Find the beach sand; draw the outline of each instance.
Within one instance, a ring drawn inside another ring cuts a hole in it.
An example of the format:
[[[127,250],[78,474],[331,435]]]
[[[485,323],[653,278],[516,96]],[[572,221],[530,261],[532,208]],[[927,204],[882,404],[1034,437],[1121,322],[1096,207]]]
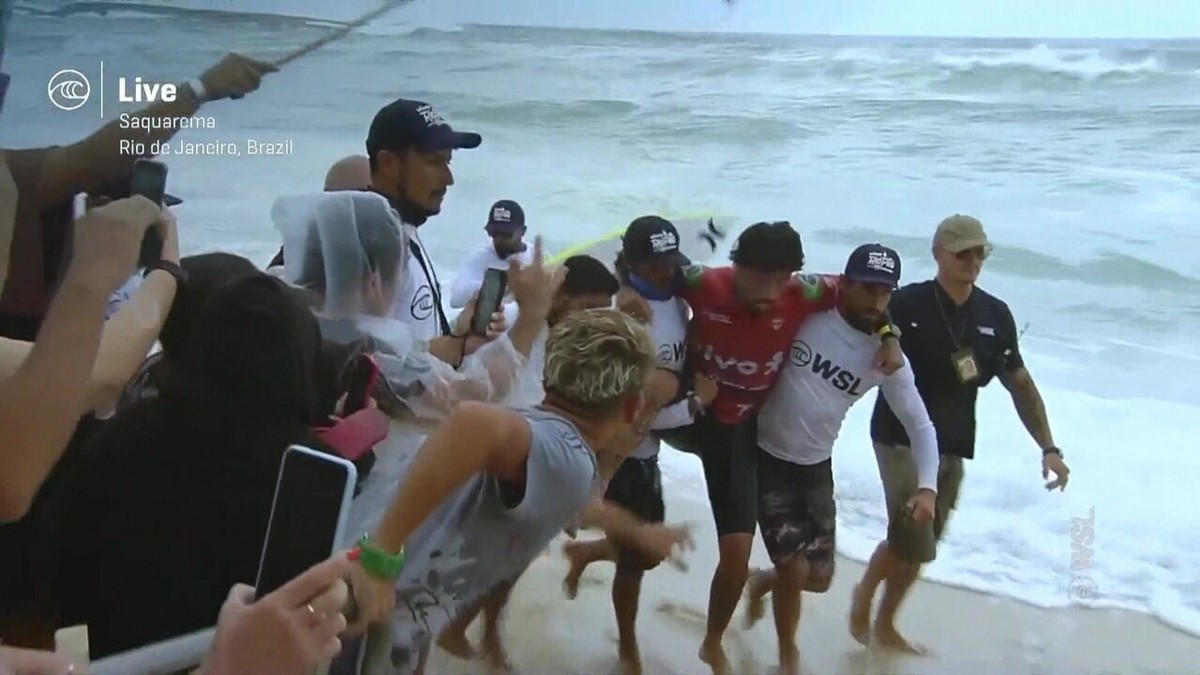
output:
[[[825,595],[804,594],[799,644],[805,673],[816,675],[1196,675],[1200,672],[1200,640],[1177,631],[1147,616],[1131,612],[1077,608],[1043,609],[1012,600],[922,581],[914,587],[901,614],[900,629],[910,638],[932,649],[931,656],[914,657],[872,652],[853,641],[845,627],[851,590],[862,574],[864,565],[839,556],[833,585]],[[596,563],[583,575],[577,600],[566,600],[560,586],[568,565],[561,553],[562,537],[524,575],[514,591],[505,624],[505,636],[513,665],[524,675],[574,674],[601,675],[616,672],[616,632],[609,592],[613,565]],[[716,540],[707,505],[682,495],[667,483],[667,512],[671,522],[690,522],[696,525],[697,550],[690,554],[686,573],[665,565],[647,574],[642,590],[639,637],[647,674],[705,675],[708,671],[695,655],[704,630],[708,588],[716,558]],[[744,601],[724,641],[736,674],[773,673],[778,661],[771,614],[749,631],[743,630]],[[465,675],[486,672],[477,664],[459,660],[437,649],[426,672],[432,675]],[[757,540],[751,566],[765,566],[769,560]],[[474,641],[479,636],[479,622],[468,632]]]

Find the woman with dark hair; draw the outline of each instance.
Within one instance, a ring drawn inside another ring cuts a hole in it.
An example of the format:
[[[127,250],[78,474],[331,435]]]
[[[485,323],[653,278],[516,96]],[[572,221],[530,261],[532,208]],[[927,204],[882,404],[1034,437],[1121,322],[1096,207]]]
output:
[[[125,388],[117,404],[118,411],[140,399],[156,395],[164,374],[171,364],[182,357],[187,340],[190,335],[198,313],[206,300],[218,289],[236,279],[259,272],[251,261],[243,257],[223,252],[213,252],[183,257],[180,262],[186,281],[179,286],[173,302],[159,333],[158,340],[161,350],[148,357]]]
[[[301,299],[280,281],[262,273],[245,275],[217,289],[195,316],[181,356],[163,376],[159,396],[135,402],[118,412],[96,435],[63,493],[57,540],[61,572],[56,587],[60,602],[60,625],[87,624],[93,659],[210,626],[232,584],[254,582],[282,454],[293,443],[330,452],[309,430],[320,421],[316,367],[322,345],[317,322]]]

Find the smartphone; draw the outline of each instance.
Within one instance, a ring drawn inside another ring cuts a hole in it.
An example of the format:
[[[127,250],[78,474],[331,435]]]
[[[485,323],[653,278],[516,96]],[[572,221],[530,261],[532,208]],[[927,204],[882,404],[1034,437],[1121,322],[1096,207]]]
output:
[[[379,368],[373,357],[365,353],[357,356],[349,380],[345,400],[343,404],[342,417],[347,417],[365,408],[379,374]]]
[[[276,590],[314,565],[328,559],[341,541],[357,477],[357,470],[350,461],[293,444],[285,451],[279,473],[255,585],[256,597],[260,598]]]
[[[500,310],[503,299],[507,291],[507,271],[489,268],[485,273],[477,298],[476,309],[473,317],[471,330],[474,335],[485,336],[491,321],[491,315]]]
[[[162,207],[166,189],[167,168],[165,164],[153,160],[139,159],[134,164],[130,185],[130,195],[140,195],[150,200]],[[160,232],[155,227],[146,231],[141,247],[138,260],[138,266],[143,268],[157,262],[161,259],[163,243]]]

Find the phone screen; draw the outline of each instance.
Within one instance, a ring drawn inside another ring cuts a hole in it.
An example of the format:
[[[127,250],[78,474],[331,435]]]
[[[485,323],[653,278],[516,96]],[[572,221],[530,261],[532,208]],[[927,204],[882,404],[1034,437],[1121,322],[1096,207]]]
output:
[[[293,446],[285,452],[281,466],[255,587],[259,598],[277,589],[316,564],[330,558],[339,542],[340,531],[356,478],[356,469],[349,462],[298,446]]]
[[[378,373],[378,367],[372,357],[366,354],[361,354],[356,360],[354,369],[351,374],[346,397],[342,411],[342,416],[346,417],[365,408]]]
[[[130,185],[130,194],[143,196],[161,206],[163,202],[166,187],[167,169],[165,164],[150,160],[137,160],[134,165]],[[159,231],[153,228],[146,231],[140,251],[138,262],[139,267],[145,267],[161,260],[163,242]]]
[[[472,332],[477,335],[486,335],[492,314],[500,309],[502,301],[507,289],[507,271],[489,268],[485,274],[477,298],[476,309],[472,324]]]
[[[143,196],[161,206],[163,201],[166,188],[167,168],[165,164],[150,160],[138,160],[134,165],[130,185],[130,194]]]

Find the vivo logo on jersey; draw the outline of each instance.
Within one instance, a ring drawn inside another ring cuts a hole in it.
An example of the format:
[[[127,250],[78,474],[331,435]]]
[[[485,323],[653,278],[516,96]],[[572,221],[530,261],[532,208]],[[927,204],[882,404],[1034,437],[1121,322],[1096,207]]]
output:
[[[712,362],[716,365],[718,372],[724,373],[732,370],[742,375],[772,374],[778,371],[783,363],[784,352],[777,352],[765,363],[761,363],[751,360],[740,360],[730,357],[725,357],[715,353],[714,348],[710,345],[705,347],[702,355],[704,360]]]
[[[863,392],[861,391],[862,379],[850,372],[834,364],[818,352],[814,352],[808,344],[801,340],[793,342],[790,360],[795,365],[801,368],[811,367],[812,372],[820,376],[834,387],[850,396],[861,396]]]

